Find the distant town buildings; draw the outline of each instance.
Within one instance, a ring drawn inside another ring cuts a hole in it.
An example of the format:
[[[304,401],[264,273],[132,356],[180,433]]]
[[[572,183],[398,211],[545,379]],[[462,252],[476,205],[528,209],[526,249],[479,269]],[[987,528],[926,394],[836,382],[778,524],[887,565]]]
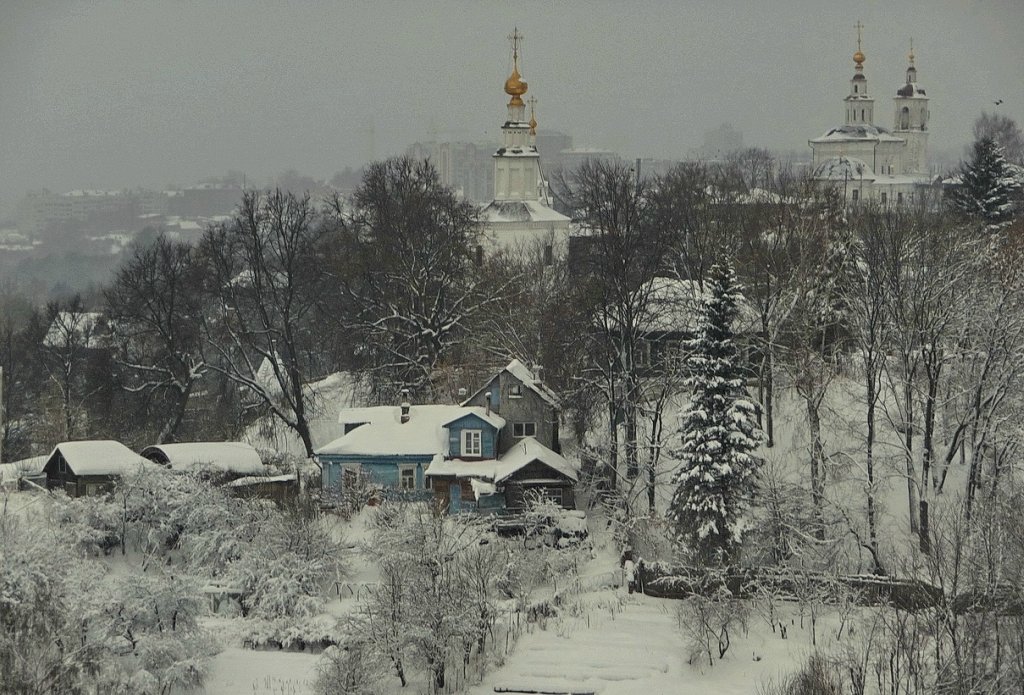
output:
[[[16,210],[17,229],[21,235],[30,239],[39,239],[51,234],[61,234],[70,223],[82,231],[136,230],[146,224],[146,218],[176,217],[187,218],[212,217],[231,213],[241,198],[242,189],[233,185],[201,184],[176,190],[158,191],[146,189],[137,189],[113,191],[93,190],[76,190],[64,193],[54,193],[46,189],[29,193],[19,201]]]

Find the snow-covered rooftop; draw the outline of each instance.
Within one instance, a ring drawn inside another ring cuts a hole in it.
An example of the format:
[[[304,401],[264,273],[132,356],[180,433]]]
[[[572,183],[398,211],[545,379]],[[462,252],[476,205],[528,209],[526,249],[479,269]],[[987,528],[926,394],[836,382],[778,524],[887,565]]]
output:
[[[480,218],[483,223],[540,222],[569,223],[570,219],[539,201],[535,200],[511,201],[495,200],[490,203],[481,211]]]
[[[367,423],[318,449],[316,454],[355,455],[403,455],[431,456],[447,452],[448,442],[445,425],[467,415],[475,415],[498,429],[504,428],[505,420],[493,412],[489,413],[485,408],[453,405],[411,405],[408,422],[401,423],[401,408],[397,406],[381,406],[374,408],[357,408],[357,419],[349,420],[344,410],[339,416],[339,422],[363,422]]]
[[[578,481],[578,470],[559,454],[549,449],[532,437],[528,437],[520,440],[496,461],[469,461],[458,459],[447,460],[438,458],[432,462],[424,474],[430,476],[450,476],[482,480],[494,484],[500,483],[536,460],[574,481]]]
[[[142,456],[168,466],[172,471],[192,472],[205,469],[215,471],[247,475],[259,474],[265,470],[257,450],[248,444],[237,442],[194,442],[192,443],[174,443],[149,446],[141,452]]]
[[[823,135],[810,141],[816,143],[855,141],[856,142],[873,141],[904,142],[903,138],[896,137],[884,128],[869,124],[861,125],[845,125],[830,129]]]
[[[859,180],[874,180],[874,174],[869,166],[863,160],[852,157],[841,156],[829,158],[821,162],[814,170],[812,174],[812,178],[838,181]]]
[[[47,465],[60,452],[71,471],[77,475],[122,475],[134,472],[144,468],[152,468],[156,465],[132,451],[122,444],[111,440],[87,440],[63,442],[58,444],[47,458]]]
[[[534,372],[518,359],[513,359],[502,371],[507,371],[529,389],[538,395],[545,401],[556,408],[560,408],[560,401],[557,395],[548,387],[535,377]],[[490,386],[485,385],[472,394],[463,404],[467,404]]]

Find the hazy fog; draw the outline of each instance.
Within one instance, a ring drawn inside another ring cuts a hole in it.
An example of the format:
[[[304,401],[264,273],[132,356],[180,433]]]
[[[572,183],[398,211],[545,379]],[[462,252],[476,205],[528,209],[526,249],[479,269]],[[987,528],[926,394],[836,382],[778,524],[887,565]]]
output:
[[[521,70],[537,100],[540,126],[570,132],[578,145],[612,148],[627,156],[679,157],[702,142],[703,132],[727,120],[744,133],[746,144],[805,150],[808,140],[840,121],[856,43],[855,21],[863,21],[866,70],[879,124],[891,127],[891,97],[903,78],[909,39],[913,35],[920,81],[932,99],[931,149],[952,149],[968,141],[973,118],[1000,98],[999,111],[1024,121],[1024,2],[1020,0],[924,0],[837,2],[815,0],[647,2],[264,2],[225,0],[137,2],[0,1],[0,200],[8,202],[33,188],[160,186],[240,169],[258,181],[290,167],[322,178],[371,158],[399,152],[412,141],[428,139],[497,139],[506,100],[500,88],[511,64],[506,36],[515,24],[527,36]]]

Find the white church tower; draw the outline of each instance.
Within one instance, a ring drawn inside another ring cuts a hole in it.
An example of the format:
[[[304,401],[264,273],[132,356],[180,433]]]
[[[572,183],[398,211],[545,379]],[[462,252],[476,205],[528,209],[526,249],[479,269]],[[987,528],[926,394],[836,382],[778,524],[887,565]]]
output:
[[[530,98],[530,119],[526,119],[526,104],[523,99],[529,87],[518,71],[523,36],[515,29],[509,37],[512,48],[512,71],[504,84],[504,91],[509,97],[506,120],[502,126],[502,144],[494,154],[494,200],[481,211],[481,222],[485,236],[493,247],[526,251],[539,248],[547,260],[566,253],[570,219],[553,209],[540,164],[540,155],[536,146],[535,98]]]
[[[862,50],[862,39],[861,32],[864,26],[858,21],[856,26],[858,34],[857,41],[857,50],[854,54],[853,58],[855,62],[855,73],[851,80],[850,94],[845,98],[846,118],[845,125],[872,125],[874,100],[869,96],[867,81],[864,71],[865,56]]]
[[[904,173],[913,174],[927,173],[927,141],[928,137],[927,126],[929,117],[928,98],[925,91],[917,81],[913,44],[911,40],[905,84],[898,89],[895,99],[895,113],[893,134],[906,140],[907,144],[903,157]]]
[[[540,188],[542,181],[539,156],[535,144],[536,121],[532,113],[530,121],[525,118],[525,104],[522,98],[529,88],[519,74],[519,49],[522,36],[516,28],[510,38],[513,49],[513,71],[504,83],[504,91],[511,97],[507,105],[507,118],[502,126],[503,144],[494,155],[494,201],[507,201],[537,200],[541,198]],[[536,102],[531,97],[531,106]]]

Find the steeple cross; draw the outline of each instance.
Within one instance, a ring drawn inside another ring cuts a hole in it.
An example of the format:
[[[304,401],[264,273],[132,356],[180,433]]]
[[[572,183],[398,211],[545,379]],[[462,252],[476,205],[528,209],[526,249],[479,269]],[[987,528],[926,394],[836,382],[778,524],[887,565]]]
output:
[[[519,47],[524,37],[520,32],[519,34],[517,27],[514,27],[514,31],[508,37],[512,45],[514,60],[518,58],[518,53]]]
[[[861,49],[861,45],[862,37],[861,33],[864,26],[859,19],[855,26],[858,35],[857,39],[858,43],[858,51],[862,50]]]
[[[526,102],[530,105],[531,115],[532,117],[535,113],[535,107],[537,100],[535,96],[531,96]]]
[[[908,55],[909,62],[912,66],[914,64],[915,54],[914,55],[913,40],[911,36],[910,41],[910,51]]]

